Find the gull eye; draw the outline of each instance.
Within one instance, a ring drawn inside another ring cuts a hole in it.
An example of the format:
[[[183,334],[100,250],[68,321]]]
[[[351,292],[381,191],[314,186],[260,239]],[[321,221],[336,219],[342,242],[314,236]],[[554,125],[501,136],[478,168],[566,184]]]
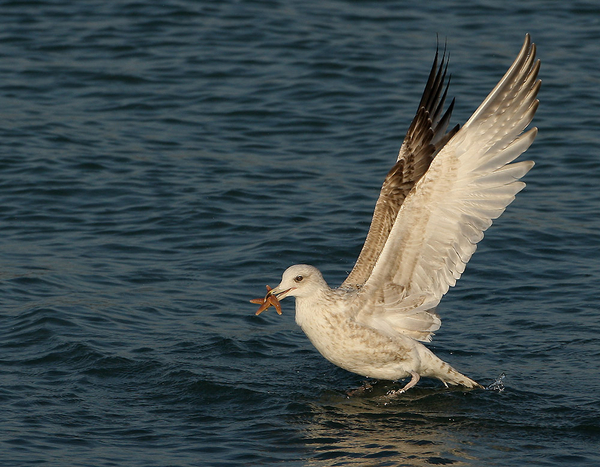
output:
[[[303,276],[301,275],[299,275],[295,277],[294,280],[296,282],[301,282],[303,280]]]

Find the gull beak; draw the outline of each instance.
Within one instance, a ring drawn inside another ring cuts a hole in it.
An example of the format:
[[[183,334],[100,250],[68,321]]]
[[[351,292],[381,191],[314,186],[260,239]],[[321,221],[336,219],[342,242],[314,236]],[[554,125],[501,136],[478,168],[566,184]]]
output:
[[[282,300],[287,297],[287,294],[292,291],[296,289],[295,287],[287,288],[289,289],[281,290],[278,286],[273,289],[272,289],[266,294],[268,295],[270,294],[276,296],[277,300]]]

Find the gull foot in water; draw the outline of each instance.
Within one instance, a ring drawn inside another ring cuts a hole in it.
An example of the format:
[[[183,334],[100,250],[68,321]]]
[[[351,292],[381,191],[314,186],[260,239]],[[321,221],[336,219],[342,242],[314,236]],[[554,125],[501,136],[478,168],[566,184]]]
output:
[[[365,381],[361,387],[355,389],[347,390],[345,394],[349,397],[359,396],[363,395],[368,392],[371,392],[373,389],[373,385],[377,383],[377,381],[373,381],[372,384],[368,381]]]

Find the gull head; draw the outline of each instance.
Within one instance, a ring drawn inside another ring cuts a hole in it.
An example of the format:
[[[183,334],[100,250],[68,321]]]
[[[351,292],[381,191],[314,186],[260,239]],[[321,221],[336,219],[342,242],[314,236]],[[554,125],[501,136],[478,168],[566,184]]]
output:
[[[319,270],[313,266],[302,264],[290,266],[283,274],[279,285],[269,292],[275,295],[279,301],[289,296],[294,296],[300,298],[313,296],[323,289],[328,287]]]

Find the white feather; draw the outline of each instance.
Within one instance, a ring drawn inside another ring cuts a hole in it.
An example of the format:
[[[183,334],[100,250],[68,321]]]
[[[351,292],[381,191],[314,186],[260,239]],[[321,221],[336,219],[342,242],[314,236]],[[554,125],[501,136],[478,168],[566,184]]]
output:
[[[425,302],[433,308],[461,276],[478,243],[483,237],[483,233],[514,199],[515,195],[526,185],[518,180],[531,169],[534,163],[529,161],[510,164],[531,145],[537,133],[536,128],[522,134],[534,115],[538,102],[535,98],[540,85],[536,78],[540,62],[534,63],[535,46],[527,39],[513,65],[460,131],[446,144],[435,158],[427,172],[404,201],[384,248],[360,296],[365,306],[356,315],[357,321],[367,320],[373,326],[377,326],[376,321],[402,323],[402,319],[389,317],[389,313],[410,313],[392,307],[386,308],[379,314],[368,311],[371,294],[377,296],[382,287],[396,284],[402,287],[406,296],[427,296]],[[426,332],[429,327],[425,318],[419,331]]]

